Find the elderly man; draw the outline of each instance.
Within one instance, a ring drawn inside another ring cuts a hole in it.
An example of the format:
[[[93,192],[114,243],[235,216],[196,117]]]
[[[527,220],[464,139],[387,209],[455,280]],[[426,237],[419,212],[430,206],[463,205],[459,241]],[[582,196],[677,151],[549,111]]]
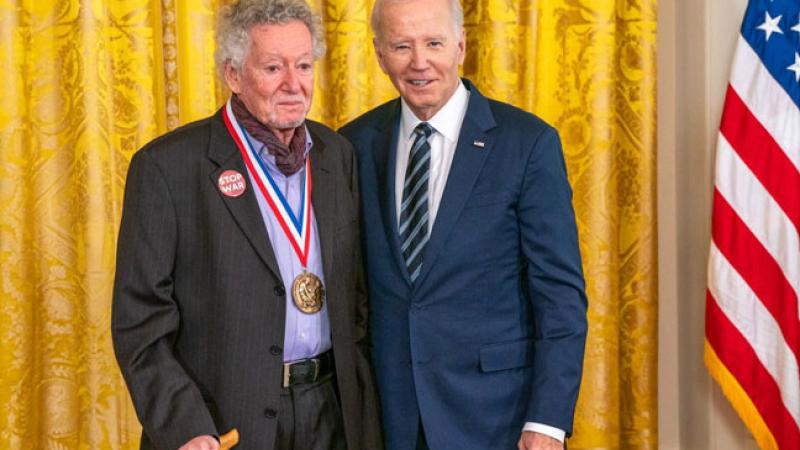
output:
[[[586,299],[571,196],[558,135],[554,129],[535,116],[503,103],[485,98],[468,80],[459,80],[458,69],[464,58],[466,46],[462,10],[457,0],[378,0],[371,15],[378,61],[402,97],[378,107],[341,129],[356,147],[360,176],[363,229],[365,234],[373,352],[388,449],[395,450],[433,449],[440,450],[562,449],[565,435],[570,433],[581,376],[586,329]]]
[[[142,448],[175,449],[217,449],[217,436],[233,428],[239,429],[242,449],[349,450],[382,448],[373,379],[366,352],[366,300],[359,245],[357,183],[351,144],[329,129],[305,118],[311,104],[315,60],[325,52],[319,22],[303,0],[241,0],[223,11],[219,20],[217,64],[233,95],[218,114],[169,133],[145,146],[132,159],[128,176],[119,241],[112,324],[115,351],[143,427]]]

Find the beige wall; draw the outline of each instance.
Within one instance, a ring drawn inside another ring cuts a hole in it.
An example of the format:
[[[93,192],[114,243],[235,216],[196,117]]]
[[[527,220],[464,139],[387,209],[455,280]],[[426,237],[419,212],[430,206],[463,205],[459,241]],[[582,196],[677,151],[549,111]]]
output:
[[[710,228],[710,202],[713,183],[713,159],[718,125],[735,43],[747,0],[659,0],[659,84],[658,190],[659,206],[660,349],[659,360],[659,420],[661,449],[745,450],[756,449],[755,443],[708,374],[702,362],[704,327],[705,277]]]

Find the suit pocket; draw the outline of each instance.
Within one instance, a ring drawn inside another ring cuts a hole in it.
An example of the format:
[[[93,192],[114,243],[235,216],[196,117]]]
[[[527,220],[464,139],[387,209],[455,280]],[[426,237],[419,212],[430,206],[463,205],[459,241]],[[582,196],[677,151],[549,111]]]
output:
[[[533,364],[534,348],[534,339],[524,339],[515,341],[492,344],[482,346],[480,350],[480,367],[483,372],[491,372],[531,366]]]
[[[464,209],[486,207],[498,205],[498,206],[510,203],[513,196],[513,192],[503,191],[482,191],[484,192],[474,193],[470,196],[465,205]]]

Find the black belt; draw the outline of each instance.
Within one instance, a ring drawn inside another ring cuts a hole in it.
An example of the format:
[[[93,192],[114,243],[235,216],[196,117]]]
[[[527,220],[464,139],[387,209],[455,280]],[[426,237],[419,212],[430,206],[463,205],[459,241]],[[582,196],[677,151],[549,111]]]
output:
[[[330,350],[316,357],[283,364],[283,381],[282,386],[286,387],[298,384],[306,383],[310,383],[318,380],[324,376],[334,372],[334,365],[333,352]]]

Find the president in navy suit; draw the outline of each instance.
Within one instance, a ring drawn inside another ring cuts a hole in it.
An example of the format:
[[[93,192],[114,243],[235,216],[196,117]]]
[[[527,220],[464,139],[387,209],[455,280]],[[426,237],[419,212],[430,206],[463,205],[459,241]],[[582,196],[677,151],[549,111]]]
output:
[[[436,450],[560,449],[571,432],[575,405],[581,379],[586,332],[586,298],[571,193],[557,131],[534,115],[483,96],[473,84],[457,75],[466,47],[462,10],[457,0],[377,0],[372,16],[377,58],[401,96],[363,115],[340,130],[355,146],[358,160],[370,299],[370,328],[387,448],[393,450],[431,449]]]

